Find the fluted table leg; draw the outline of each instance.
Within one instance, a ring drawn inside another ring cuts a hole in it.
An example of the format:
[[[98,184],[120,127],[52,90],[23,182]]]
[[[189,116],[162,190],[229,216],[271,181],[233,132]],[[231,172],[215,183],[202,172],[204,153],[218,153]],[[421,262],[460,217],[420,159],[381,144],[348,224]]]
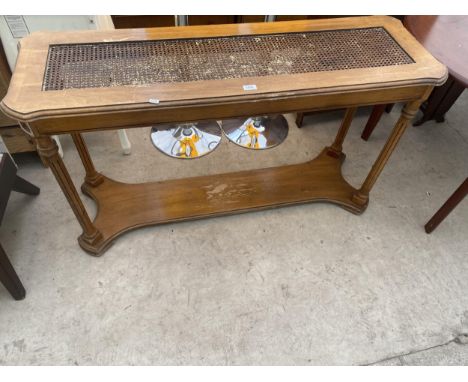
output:
[[[85,178],[85,182],[89,185],[94,187],[102,183],[104,177],[98,172],[96,170],[93,163],[88,151],[87,147],[81,134],[77,133],[70,134],[71,135],[80,157],[86,172]]]
[[[343,142],[348,132],[350,126],[354,117],[357,107],[347,108],[345,114],[338,132],[333,143],[330,148],[333,151],[338,154],[342,153],[342,148]]]
[[[353,201],[364,206],[368,203],[369,193],[382,171],[387,162],[408,125],[410,121],[415,115],[422,101],[420,100],[408,102],[403,110],[399,119],[395,125],[388,139],[364,182],[360,188],[353,196]]]
[[[83,230],[83,232],[78,239],[80,246],[87,251],[93,254],[97,254],[101,249],[102,239],[102,235],[92,222],[84,206],[65,166],[58,152],[58,148],[55,142],[49,136],[43,136],[36,139],[38,152],[46,163],[47,162],[70,205],[77,219]]]

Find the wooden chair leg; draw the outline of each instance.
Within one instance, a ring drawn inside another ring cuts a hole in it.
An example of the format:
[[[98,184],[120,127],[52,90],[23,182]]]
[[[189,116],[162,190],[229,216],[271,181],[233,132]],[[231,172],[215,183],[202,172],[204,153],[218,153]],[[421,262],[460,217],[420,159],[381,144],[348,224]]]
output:
[[[423,105],[421,118],[413,123],[413,126],[419,126],[430,120],[436,120],[436,122],[443,122],[445,114],[450,108],[463,91],[464,87],[450,75],[444,85],[435,88],[425,104]]]
[[[338,132],[333,143],[330,148],[333,151],[338,154],[342,152],[342,148],[343,142],[348,132],[350,126],[354,117],[357,107],[353,107],[346,109],[345,114]]]
[[[427,223],[425,226],[425,230],[428,234],[432,232],[450,213],[465,197],[468,193],[468,177],[465,180],[441,207]]]
[[[15,300],[21,300],[25,298],[26,293],[24,288],[19,278],[0,244],[0,281],[10,293]]]
[[[373,108],[372,112],[364,129],[362,133],[361,138],[366,141],[368,140],[373,131],[380,120],[384,112],[387,105],[383,104],[381,105],[375,105]]]
[[[31,183],[27,181],[21,177],[17,175],[16,176],[12,189],[12,190],[18,192],[31,195],[37,195],[40,193],[40,189]]]
[[[393,103],[389,104],[387,104],[385,108],[385,112],[388,113],[389,113],[394,109],[392,108],[396,105]]]
[[[445,122],[445,115],[464,91],[466,87],[460,83],[456,80],[454,80],[453,84],[447,92],[443,99],[438,106],[434,113],[433,118],[437,123]]]
[[[297,113],[296,120],[296,124],[298,128],[301,128],[303,123],[304,115],[304,113]]]

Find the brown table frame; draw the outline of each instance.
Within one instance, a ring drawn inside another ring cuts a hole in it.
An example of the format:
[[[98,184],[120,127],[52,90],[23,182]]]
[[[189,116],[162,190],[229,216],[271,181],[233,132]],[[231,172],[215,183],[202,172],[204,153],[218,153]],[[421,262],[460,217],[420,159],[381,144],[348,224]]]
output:
[[[249,24],[248,33],[280,32],[294,30],[359,27],[383,23],[417,61],[412,67],[369,71],[364,69],[353,72],[362,83],[356,84],[345,70],[333,76],[323,73],[281,79],[256,78],[257,83],[270,89],[264,94],[215,96],[206,99],[169,101],[156,106],[148,104],[122,105],[117,102],[111,107],[92,106],[50,110],[44,113],[31,103],[29,109],[23,107],[30,94],[21,95],[21,89],[10,89],[12,94],[3,101],[2,108],[11,116],[21,121],[21,127],[35,137],[39,154],[48,163],[83,230],[78,240],[81,248],[94,255],[101,255],[117,236],[129,230],[143,226],[244,212],[307,202],[322,201],[334,203],[356,214],[362,213],[367,207],[371,190],[413,116],[435,86],[442,84],[447,77],[446,68],[430,56],[404,29],[398,21],[384,17],[319,21]],[[87,131],[148,126],[157,122],[177,122],[238,117],[240,109],[246,115],[347,108],[345,116],[334,141],[315,158],[305,163],[255,170],[139,184],[126,184],[110,179],[96,170],[81,134]],[[401,115],[383,148],[361,186],[354,188],[342,177],[341,166],[344,160],[343,144],[357,106],[406,101]],[[93,222],[88,214],[51,136],[70,132],[86,172],[82,191],[96,201],[99,211]],[[246,33],[242,24],[229,26],[166,28],[164,32],[146,30],[147,35],[155,34],[172,36],[207,35]],[[291,91],[278,90],[290,86],[292,79],[301,81],[298,85],[310,88]],[[44,106],[49,100],[38,90],[36,102]],[[134,38],[141,38],[141,33],[133,31],[115,31],[113,37],[118,37],[123,33],[137,33]],[[218,91],[206,80],[206,93]],[[26,62],[19,61],[17,71],[28,68]],[[323,83],[320,87],[310,89],[312,76],[315,83]],[[120,89],[116,89],[112,99],[120,99]],[[46,37],[41,35],[36,37],[37,44]],[[385,78],[379,82],[368,83],[373,79]],[[21,104],[14,101],[22,98],[26,100]],[[67,101],[57,98],[57,103]],[[39,84],[39,73],[35,78]]]

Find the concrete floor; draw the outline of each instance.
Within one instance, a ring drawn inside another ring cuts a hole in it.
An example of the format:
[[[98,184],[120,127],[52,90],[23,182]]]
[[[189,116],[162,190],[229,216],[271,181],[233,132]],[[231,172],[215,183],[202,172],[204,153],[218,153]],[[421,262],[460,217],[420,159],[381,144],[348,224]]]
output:
[[[118,365],[123,364],[285,365],[428,364],[468,364],[468,345],[464,345],[468,328],[468,204],[466,199],[431,236],[424,233],[422,226],[467,176],[468,129],[466,123],[467,93],[456,104],[442,125],[430,122],[421,127],[409,129],[372,192],[368,210],[358,217],[336,206],[320,203],[141,229],[122,236],[100,259],[86,255],[76,243],[81,230],[49,170],[42,168],[38,158],[27,155],[17,157],[21,175],[42,188],[39,198],[13,194],[0,231],[0,240],[28,290],[26,300],[17,303],[0,287],[0,364]],[[334,112],[310,116],[301,131],[292,124],[287,142],[266,152],[251,152],[224,141],[221,148],[203,159],[187,162],[163,157],[149,142],[149,128],[128,131],[134,148],[131,156],[122,156],[116,133],[97,133],[85,135],[98,170],[123,181],[137,182],[300,162],[317,154],[324,145],[331,143],[342,113]],[[345,147],[347,157],[343,172],[355,187],[363,180],[398,116],[399,106],[390,115],[386,115],[368,143],[358,137],[371,109],[362,108],[353,123]],[[84,173],[69,137],[63,137],[65,161],[77,186]],[[92,202],[84,196],[90,214],[96,213]]]

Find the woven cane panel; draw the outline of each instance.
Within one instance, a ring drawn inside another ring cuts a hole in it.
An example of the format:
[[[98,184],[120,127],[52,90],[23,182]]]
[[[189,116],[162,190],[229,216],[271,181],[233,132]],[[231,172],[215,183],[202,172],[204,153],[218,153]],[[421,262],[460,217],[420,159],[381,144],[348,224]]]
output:
[[[58,90],[74,88],[89,88],[162,83],[214,80],[341,70],[390,66],[410,64],[414,62],[410,57],[382,27],[268,35],[258,35],[167,40],[57,45],[50,45],[43,86],[43,90]]]

